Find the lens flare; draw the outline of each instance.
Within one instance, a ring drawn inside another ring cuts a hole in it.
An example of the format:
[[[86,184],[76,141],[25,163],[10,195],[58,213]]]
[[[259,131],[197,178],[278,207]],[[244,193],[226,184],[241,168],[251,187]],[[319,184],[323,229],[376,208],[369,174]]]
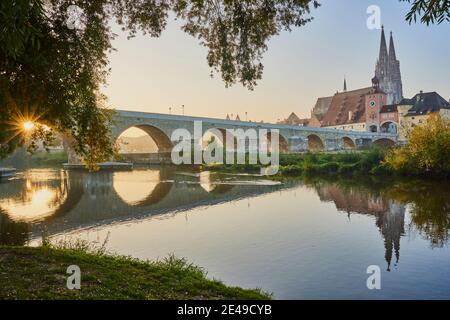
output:
[[[25,131],[29,131],[33,130],[34,126],[35,126],[33,122],[31,121],[25,121],[23,124],[23,128]]]

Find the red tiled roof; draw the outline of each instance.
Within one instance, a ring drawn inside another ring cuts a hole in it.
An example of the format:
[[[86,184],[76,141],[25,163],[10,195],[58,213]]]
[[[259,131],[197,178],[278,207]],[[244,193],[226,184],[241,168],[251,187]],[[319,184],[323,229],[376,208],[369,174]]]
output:
[[[358,123],[365,122],[365,96],[375,90],[371,87],[339,93],[336,93],[333,97],[329,108],[321,121],[322,126],[335,126],[345,124]],[[349,116],[351,113],[351,120]]]

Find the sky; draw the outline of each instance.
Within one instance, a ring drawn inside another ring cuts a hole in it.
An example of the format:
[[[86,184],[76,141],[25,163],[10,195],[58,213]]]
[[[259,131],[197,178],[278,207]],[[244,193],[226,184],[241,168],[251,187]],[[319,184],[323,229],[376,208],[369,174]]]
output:
[[[179,21],[169,20],[167,27],[160,38],[139,35],[129,41],[124,33],[114,26],[114,31],[120,35],[112,44],[118,50],[110,55],[111,72],[106,86],[103,90],[111,107],[118,109],[149,112],[166,113],[172,108],[172,114],[181,114],[185,104],[185,115],[225,118],[226,114],[239,114],[243,120],[247,111],[249,120],[271,122],[286,118],[292,111],[301,117],[308,117],[318,97],[333,95],[337,90],[342,91],[344,75],[347,79],[348,90],[370,86],[378,56],[381,30],[368,30],[366,23],[369,16],[366,11],[370,5],[378,5],[381,10],[381,21],[389,38],[389,32],[393,31],[397,55],[400,61],[403,80],[404,96],[408,98],[421,91],[436,91],[446,99],[450,99],[450,23],[426,27],[421,24],[410,25],[403,19],[408,9],[408,3],[391,0],[321,0],[322,6],[312,11],[314,20],[305,26],[289,32],[284,32],[270,40],[264,59],[264,75],[253,92],[239,84],[227,89],[218,74],[211,78],[206,59],[206,49],[199,45],[199,41],[181,31]]]

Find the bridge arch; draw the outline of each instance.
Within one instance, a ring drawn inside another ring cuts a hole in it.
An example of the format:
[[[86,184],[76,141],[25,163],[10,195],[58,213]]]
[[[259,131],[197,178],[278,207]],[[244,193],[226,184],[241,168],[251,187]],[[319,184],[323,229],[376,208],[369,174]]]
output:
[[[273,138],[277,139],[278,137],[279,145],[279,152],[281,153],[285,153],[289,152],[289,145],[288,141],[282,134],[278,133],[272,133],[272,131],[269,131],[266,135],[268,142],[268,149],[271,151],[272,140]]]
[[[395,141],[392,140],[388,138],[382,138],[380,139],[374,140],[373,143],[374,145],[382,147],[387,148],[393,147],[395,145]]]
[[[134,128],[140,129],[150,137],[154,141],[159,152],[169,152],[173,149],[173,144],[169,136],[161,129],[156,126],[148,124],[137,124],[125,128],[116,135],[117,140],[123,133],[129,129]]]
[[[380,132],[385,133],[397,134],[398,130],[398,126],[397,123],[390,121],[385,121],[387,122],[383,122],[380,127]]]
[[[308,142],[308,150],[313,151],[321,151],[325,150],[325,145],[323,141],[318,135],[314,134],[310,134],[307,138]]]
[[[343,148],[347,150],[350,149],[354,149],[356,148],[356,144],[355,143],[351,138],[347,137],[344,137],[342,138]]]
[[[237,142],[235,136],[229,131],[224,128],[220,128],[213,127],[209,128],[204,131],[202,139],[203,139],[202,143],[202,147],[205,149],[210,140],[208,139],[212,138],[217,139],[223,147],[227,149],[227,150],[235,147]],[[228,146],[227,144],[227,140],[232,141],[232,146]]]

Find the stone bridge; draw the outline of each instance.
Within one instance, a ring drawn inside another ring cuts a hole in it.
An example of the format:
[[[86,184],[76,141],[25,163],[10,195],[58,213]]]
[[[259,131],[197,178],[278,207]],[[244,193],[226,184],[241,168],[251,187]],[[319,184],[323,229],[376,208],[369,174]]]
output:
[[[367,146],[371,144],[394,145],[397,141],[396,134],[349,131],[327,128],[317,128],[266,123],[257,122],[229,120],[210,118],[152,113],[117,110],[114,116],[114,126],[111,132],[116,140],[123,132],[130,128],[135,127],[143,130],[154,140],[158,148],[158,153],[169,154],[173,148],[172,133],[177,129],[186,129],[194,136],[194,125],[197,121],[202,123],[202,136],[208,132],[221,132],[228,140],[229,130],[241,129],[245,131],[249,129],[261,130],[265,129],[269,132],[267,140],[271,140],[270,131],[276,129],[279,133],[279,144],[281,152],[292,153],[299,153],[314,150],[333,151],[358,148]],[[69,151],[69,163],[76,163],[80,161]]]

